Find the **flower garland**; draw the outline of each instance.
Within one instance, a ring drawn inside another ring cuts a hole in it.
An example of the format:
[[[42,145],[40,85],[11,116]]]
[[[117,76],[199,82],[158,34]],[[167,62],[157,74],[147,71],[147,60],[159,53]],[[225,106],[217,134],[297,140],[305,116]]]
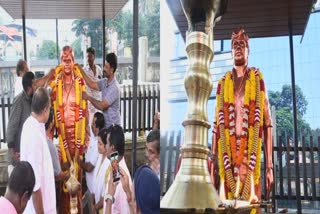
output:
[[[241,134],[240,139],[240,144],[236,141],[235,122],[235,109],[234,86],[232,79],[232,73],[229,72],[219,81],[216,96],[217,104],[216,117],[218,132],[217,131],[218,147],[219,165],[224,167],[219,167],[219,175],[223,185],[225,181],[228,188],[227,196],[229,199],[240,196],[245,199],[248,200],[250,196],[250,188],[252,172],[254,176],[254,183],[258,185],[260,177],[260,165],[262,135],[263,117],[264,101],[264,94],[265,92],[262,74],[259,70],[252,68],[245,75],[246,80],[245,85],[244,106],[242,110],[243,117]],[[244,153],[248,145],[248,153],[247,164],[249,168],[246,179],[244,184],[242,184],[239,178],[240,166],[243,163]]]
[[[86,91],[84,81],[79,68],[75,66],[74,78],[75,88],[75,100],[76,104],[75,109],[75,141],[76,149],[74,159],[71,158],[71,157],[66,139],[65,130],[65,120],[64,116],[63,95],[62,65],[60,65],[55,69],[54,81],[52,81],[50,85],[52,89],[52,99],[54,111],[55,119],[55,124],[58,132],[59,140],[59,145],[61,153],[62,161],[64,163],[68,161],[70,164],[75,161],[76,165],[76,169],[78,169],[77,163],[78,157],[83,152],[81,151],[85,141],[86,112],[87,105],[86,100],[82,99],[82,92]]]

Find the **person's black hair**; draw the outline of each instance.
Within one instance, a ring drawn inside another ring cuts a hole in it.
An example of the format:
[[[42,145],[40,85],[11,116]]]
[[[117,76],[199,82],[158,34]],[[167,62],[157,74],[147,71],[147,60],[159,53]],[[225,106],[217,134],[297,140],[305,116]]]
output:
[[[117,57],[115,53],[110,53],[106,55],[106,60],[110,65],[113,69],[114,67],[114,70],[113,72],[114,74],[117,68]]]
[[[29,162],[23,161],[21,161],[16,164],[9,178],[8,185],[9,190],[21,196],[26,192],[28,192],[28,198],[30,198],[33,192],[33,191],[35,184],[35,175],[32,167]]]
[[[100,131],[104,126],[105,124],[104,115],[100,112],[95,112],[94,117],[95,118],[96,118],[95,124],[97,128],[99,128]]]
[[[43,110],[45,110],[46,107],[47,109],[50,104],[50,98],[47,89],[43,88],[44,87],[39,87],[33,95],[31,106],[31,111],[37,114],[41,114]]]
[[[98,135],[101,139],[103,144],[106,145],[107,144],[107,140],[108,132],[106,128],[104,128],[100,130],[98,134]]]
[[[51,124],[53,120],[54,112],[52,108],[50,108],[50,111],[48,119],[46,123],[45,124],[45,129],[48,130],[50,124]]]
[[[95,57],[95,49],[93,47],[89,47],[88,49],[87,47],[86,53],[90,53],[94,55]]]
[[[124,132],[121,126],[113,124],[107,130],[107,134],[110,135],[109,138],[110,146],[114,145],[115,150],[119,152],[117,153],[121,156],[123,156],[125,151],[125,139]]]
[[[156,150],[158,153],[159,155],[160,151],[160,132],[157,128],[156,130],[152,130],[149,134],[148,133],[147,140],[146,139],[147,143],[156,142]]]
[[[29,71],[25,73],[22,78],[22,82],[23,88],[25,92],[27,91],[28,87],[32,87],[33,81],[35,78],[34,74],[31,72]]]
[[[24,67],[24,66],[26,63],[26,61],[22,59],[21,59],[17,62],[16,69],[17,76],[20,76],[20,72],[23,71]]]

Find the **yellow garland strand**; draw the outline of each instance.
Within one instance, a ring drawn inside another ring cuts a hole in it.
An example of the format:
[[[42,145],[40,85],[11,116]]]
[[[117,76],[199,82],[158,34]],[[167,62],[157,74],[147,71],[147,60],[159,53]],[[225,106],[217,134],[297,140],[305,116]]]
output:
[[[248,200],[250,196],[249,195],[250,189],[249,191],[250,185],[250,178],[252,173],[254,173],[254,183],[258,183],[257,179],[260,178],[260,174],[259,174],[255,172],[259,169],[260,172],[260,158],[258,154],[260,153],[261,155],[261,145],[259,148],[259,143],[261,142],[261,138],[259,136],[260,127],[261,127],[263,119],[263,117],[261,121],[261,114],[263,114],[263,107],[264,100],[261,100],[261,94],[260,83],[260,75],[259,75],[257,76],[256,77],[256,92],[257,90],[256,99],[256,106],[257,106],[262,110],[260,114],[260,119],[259,123],[257,122],[254,123],[254,134],[252,144],[250,145],[251,149],[251,153],[255,153],[256,155],[256,162],[254,172],[250,170],[249,170],[247,174],[245,186],[243,192],[243,197]]]
[[[78,135],[79,133],[79,121],[78,123],[77,118],[79,118],[79,111],[78,113],[79,109],[80,97],[80,93],[81,91],[79,89],[79,82],[77,78],[75,80],[75,89],[76,101],[75,99],[76,105],[76,110],[75,114],[76,119],[75,126],[75,144],[77,144],[77,141],[79,137]]]
[[[261,91],[260,96],[260,112],[261,110],[260,119],[260,124],[261,128],[263,126],[264,116],[265,92],[266,91]],[[261,162],[259,161],[257,161],[255,169],[255,184],[259,184],[260,180],[261,172]],[[262,153],[261,149],[258,149],[257,156],[257,160],[261,160],[261,153]],[[262,138],[259,138],[258,147],[259,148],[263,147],[262,146]],[[259,70],[259,79],[262,80],[263,80],[263,77],[261,72]]]
[[[220,123],[222,121],[219,121],[219,128],[220,136],[221,150],[217,152],[219,152],[219,158],[222,158],[223,153],[227,152],[225,135],[224,132],[224,128],[225,130],[224,124]],[[229,167],[229,169],[225,171],[226,180],[232,191],[233,192],[235,192],[236,187],[235,186],[235,181],[234,181],[231,169]],[[223,103],[224,93],[223,89],[224,83],[225,82],[221,81],[221,88],[220,92],[223,95],[219,96],[218,105],[218,107],[219,111],[223,111]],[[230,162],[230,157],[229,160]],[[231,165],[231,162],[230,163]]]
[[[221,156],[220,154],[222,150],[222,146],[221,141],[219,138],[217,142],[218,144],[218,154],[219,160],[218,158],[219,164],[219,170],[220,180],[225,180],[225,176],[224,169],[222,166],[223,166],[223,159],[219,157]],[[219,113],[219,108],[220,110],[219,106],[217,109],[216,107],[216,118],[217,124],[220,124],[219,115],[218,117]],[[216,100],[219,101],[221,95],[217,93],[216,96]],[[223,84],[222,83],[222,80],[220,80],[218,84],[219,85]]]

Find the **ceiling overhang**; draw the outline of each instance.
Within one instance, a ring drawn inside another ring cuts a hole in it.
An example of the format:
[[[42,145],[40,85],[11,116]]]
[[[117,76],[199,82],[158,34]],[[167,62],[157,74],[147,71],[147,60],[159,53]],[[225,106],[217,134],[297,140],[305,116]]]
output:
[[[250,38],[264,37],[285,36],[289,35],[289,21],[291,21],[292,31],[292,35],[303,35],[311,10],[314,0],[258,0],[229,0],[226,13],[223,16],[220,22],[216,23],[214,30],[214,40],[230,39],[233,30],[240,26],[244,27]],[[180,0],[167,0],[167,3],[173,15],[179,30],[185,39],[185,33],[187,30],[188,26],[186,18],[183,12]]]
[[[105,13],[107,19],[112,19],[123,7],[129,0],[0,0],[0,4],[7,13],[14,19],[21,19],[23,14],[28,19],[91,19],[101,18],[102,16],[103,3],[104,3]]]

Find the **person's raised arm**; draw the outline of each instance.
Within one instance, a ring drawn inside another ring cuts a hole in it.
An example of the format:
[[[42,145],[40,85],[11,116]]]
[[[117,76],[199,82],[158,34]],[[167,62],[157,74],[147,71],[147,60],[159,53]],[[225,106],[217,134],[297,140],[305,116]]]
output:
[[[122,168],[120,166],[120,181],[122,185],[123,189],[126,194],[129,206],[130,212],[130,214],[135,214],[135,203],[136,203],[133,191],[132,192],[129,183],[129,178],[128,176]]]
[[[265,178],[266,184],[266,188],[267,192],[266,197],[268,199],[270,195],[274,181],[273,170],[273,162],[272,155],[273,151],[272,132],[272,124],[270,111],[268,98],[266,94],[265,98],[264,115],[264,143],[265,153],[266,159],[265,157],[266,165],[266,180]]]
[[[77,66],[81,73],[88,87],[90,87],[90,88],[95,90],[100,91],[97,81],[95,81],[90,78],[79,64],[75,64],[75,66]]]
[[[93,97],[89,95],[85,92],[83,92],[82,95],[83,99],[90,101],[93,106],[97,109],[101,111],[103,111],[107,109],[110,105],[108,101],[104,99],[100,100],[102,101],[96,99]]]
[[[44,76],[40,78],[34,80],[33,84],[34,90],[35,90],[40,87],[47,87],[50,82],[50,81],[53,77],[55,73],[55,68],[52,68],[47,75]]]

